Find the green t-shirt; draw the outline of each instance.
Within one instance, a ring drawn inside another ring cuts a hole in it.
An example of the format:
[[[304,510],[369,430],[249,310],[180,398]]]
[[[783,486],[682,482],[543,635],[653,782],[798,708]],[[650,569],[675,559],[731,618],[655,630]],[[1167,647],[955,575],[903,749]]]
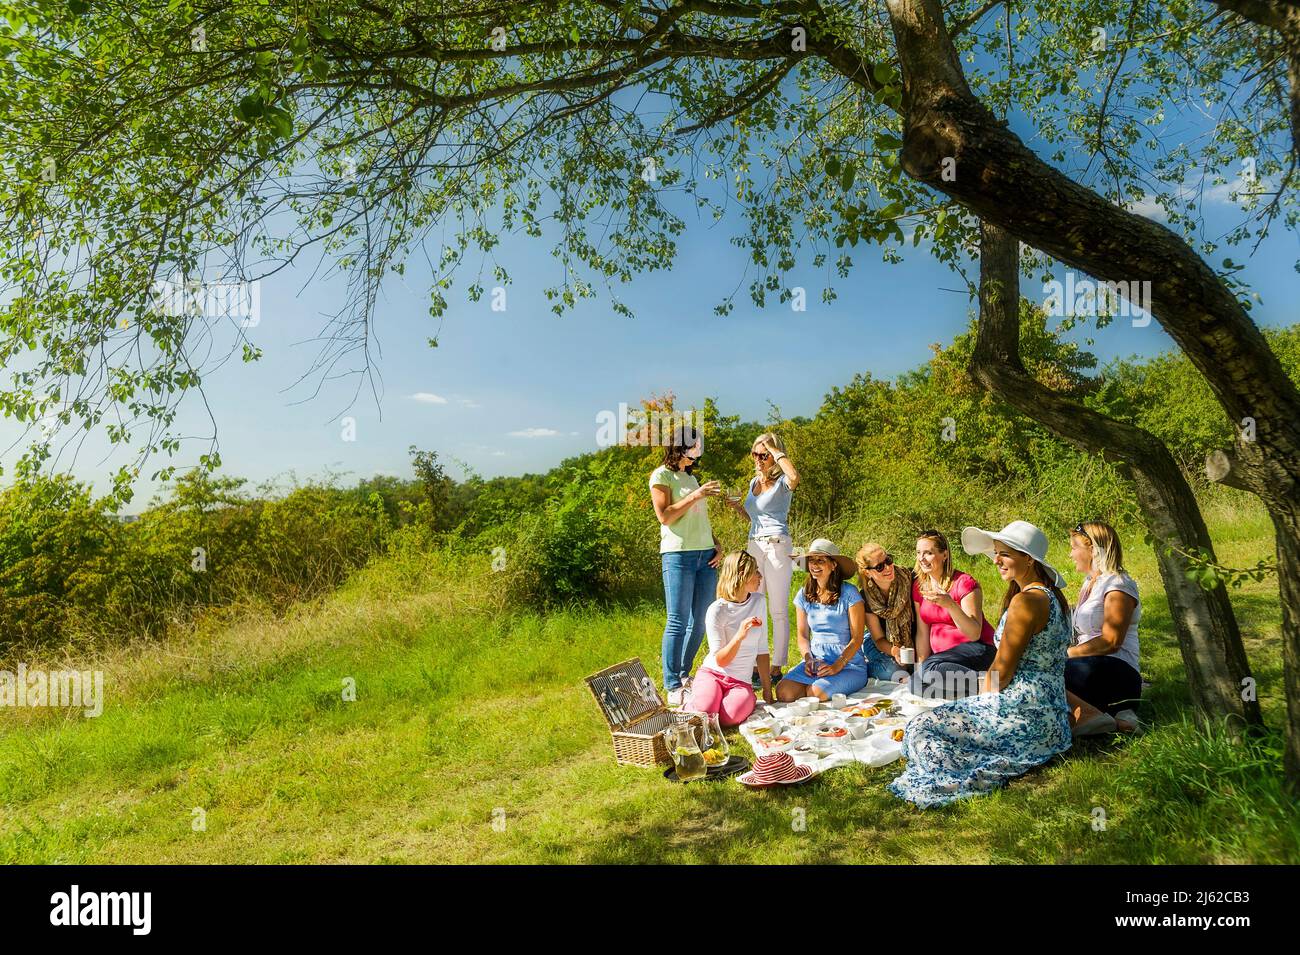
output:
[[[714,549],[713,536],[709,520],[707,501],[700,499],[672,524],[661,524],[660,552]],[[651,488],[660,485],[668,487],[671,493],[670,503],[676,503],[700,487],[698,480],[684,471],[674,471],[664,464],[652,471],[649,482]]]

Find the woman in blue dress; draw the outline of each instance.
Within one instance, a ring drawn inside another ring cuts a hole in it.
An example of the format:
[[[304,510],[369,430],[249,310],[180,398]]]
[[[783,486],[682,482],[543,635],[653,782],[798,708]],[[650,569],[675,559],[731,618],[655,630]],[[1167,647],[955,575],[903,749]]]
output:
[[[978,694],[942,705],[911,720],[904,735],[905,772],[887,786],[892,793],[926,809],[990,791],[1071,748],[1071,737],[1064,683],[1065,653],[1070,641],[1070,611],[1062,590],[1063,578],[1046,560],[1047,536],[1031,523],[1017,520],[996,533],[967,526],[961,537],[966,552],[991,556],[1008,588],[996,632],[997,653]]]
[[[828,540],[820,538],[812,542],[800,564],[809,572],[807,582],[795,598],[797,614],[797,640],[803,659],[801,663],[787,671],[776,689],[777,699],[786,703],[809,695],[825,701],[837,693],[854,693],[865,685],[869,677],[869,664],[863,653],[866,611],[860,592],[848,579],[856,570],[856,564]]]

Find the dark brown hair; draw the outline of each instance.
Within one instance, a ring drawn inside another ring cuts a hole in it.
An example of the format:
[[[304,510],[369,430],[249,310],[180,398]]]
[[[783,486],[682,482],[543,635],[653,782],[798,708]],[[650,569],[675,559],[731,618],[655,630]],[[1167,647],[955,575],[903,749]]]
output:
[[[839,602],[843,578],[838,561],[825,555],[808,555],[812,556],[823,556],[831,562],[831,572],[827,582],[827,590],[834,598],[827,605],[832,605]],[[822,603],[818,598],[819,588],[816,578],[809,572],[803,590],[806,601],[813,603]]]
[[[1044,584],[1055,596],[1060,606],[1062,613],[1068,617],[1070,612],[1069,603],[1063,592],[1055,585],[1054,580],[1049,571],[1036,559],[1031,558],[1034,572],[1038,582]],[[1007,610],[1011,601],[1021,590],[1020,584],[1012,580],[1003,598],[999,614],[999,620]]]
[[[702,435],[695,428],[683,425],[673,428],[670,442],[665,448],[663,464],[674,470],[678,470],[678,463],[687,462],[681,469],[684,473],[692,474],[696,462],[687,457],[686,452],[693,448],[696,443],[701,441]]]

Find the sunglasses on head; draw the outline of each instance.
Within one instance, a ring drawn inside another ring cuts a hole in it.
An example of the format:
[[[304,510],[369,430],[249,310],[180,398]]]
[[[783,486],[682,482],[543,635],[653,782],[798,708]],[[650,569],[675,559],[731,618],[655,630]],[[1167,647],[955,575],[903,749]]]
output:
[[[878,564],[874,565],[863,565],[864,569],[869,572],[878,572],[889,566],[893,566],[893,561],[892,556],[886,554],[884,560]]]

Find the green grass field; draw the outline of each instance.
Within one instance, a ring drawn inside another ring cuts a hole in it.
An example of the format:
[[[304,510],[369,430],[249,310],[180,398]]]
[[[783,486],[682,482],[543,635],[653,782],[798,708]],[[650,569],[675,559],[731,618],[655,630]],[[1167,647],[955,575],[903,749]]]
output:
[[[369,568],[331,598],[280,622],[252,619],[201,630],[161,645],[130,647],[75,661],[38,661],[52,667],[73,662],[106,670],[105,712],[97,719],[46,711],[0,711],[0,863],[605,862],[986,862],[1215,863],[1300,861],[1300,814],[1280,786],[1280,735],[1242,746],[1189,725],[1182,668],[1151,554],[1134,545],[1129,563],[1144,592],[1142,647],[1155,728],[1142,738],[1093,741],[990,797],[923,813],[884,791],[901,766],[839,768],[804,786],[752,793],[733,781],[677,787],[653,771],[615,765],[605,725],[582,682],[583,675],[636,654],[656,673],[663,611],[654,603],[603,610],[579,608],[546,616],[488,611],[481,576],[448,587],[449,569],[387,560]],[[1272,581],[1233,592],[1266,714],[1276,731],[1282,711],[1277,591]],[[1227,518],[1210,513],[1222,560],[1242,565],[1270,552],[1269,527],[1262,515]],[[1001,592],[987,562],[978,570],[991,613]],[[355,680],[356,702],[343,700],[344,678]],[[1105,811],[1105,829],[1094,826],[1096,806]]]

